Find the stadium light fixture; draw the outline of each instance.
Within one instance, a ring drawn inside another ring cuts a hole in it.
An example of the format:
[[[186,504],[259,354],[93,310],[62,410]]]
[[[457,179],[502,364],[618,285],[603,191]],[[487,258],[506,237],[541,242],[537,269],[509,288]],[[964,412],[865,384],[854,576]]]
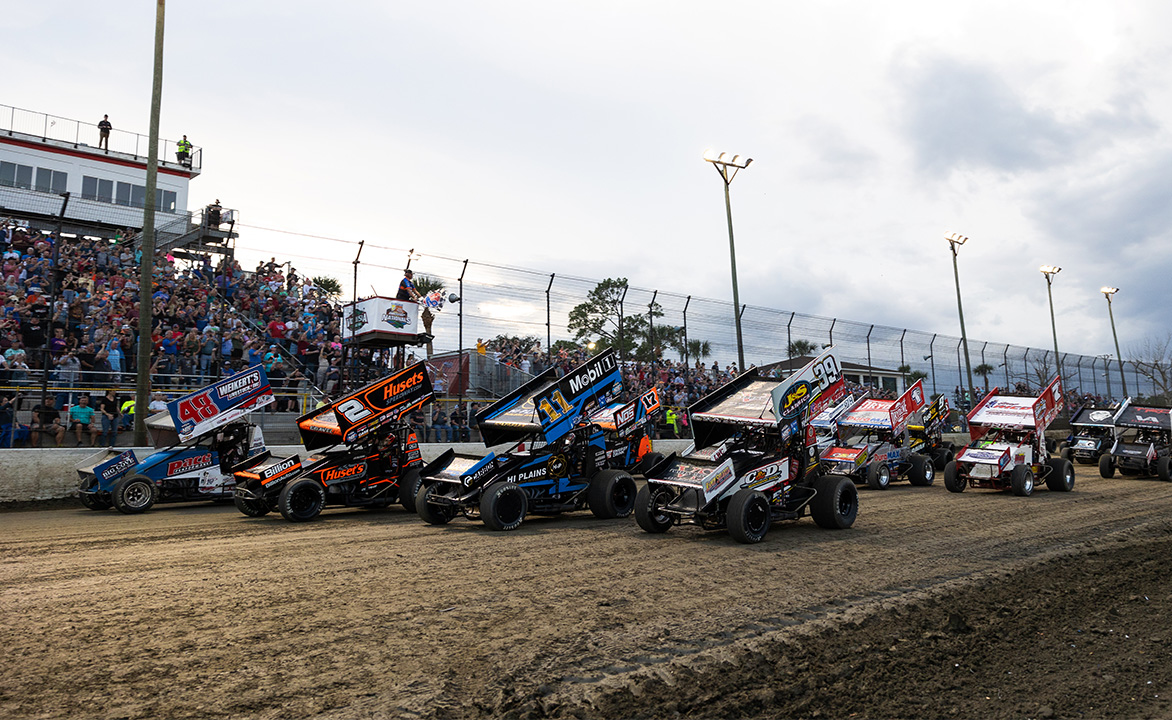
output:
[[[970,409],[975,401],[976,396],[972,373],[970,356],[964,320],[957,259],[957,248],[966,243],[969,238],[958,233],[953,232],[944,236],[949,243],[954,267],[954,275],[957,297],[959,319],[969,393]]]
[[[745,364],[738,283],[729,186],[739,170],[746,168],[753,162],[752,158],[743,158],[739,155],[728,156],[728,153],[715,154],[713,150],[709,149],[703,153],[704,160],[714,166],[723,181],[729,239],[733,298],[733,308],[737,341],[738,361],[738,374],[745,371]]]
[[[1057,373],[1060,379],[1063,373],[1061,363],[1061,356],[1058,349],[1058,344],[1056,330],[1055,316],[1052,295],[1052,283],[1053,277],[1061,271],[1061,267],[1049,265],[1042,265],[1039,269],[1046,279],[1048,297],[1052,328]]]
[[[1128,396],[1125,375],[1123,369],[1122,356],[1120,350],[1113,314],[1112,303],[1112,295],[1118,292],[1118,288],[1104,286],[1100,290],[1104,295],[1107,301],[1112,331],[1116,350],[1116,354],[1120,359],[1120,371],[1124,398]]]

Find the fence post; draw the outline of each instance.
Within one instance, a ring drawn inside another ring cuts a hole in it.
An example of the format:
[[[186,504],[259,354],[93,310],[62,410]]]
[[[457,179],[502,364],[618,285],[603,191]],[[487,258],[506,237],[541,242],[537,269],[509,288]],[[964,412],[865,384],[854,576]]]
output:
[[[649,330],[648,337],[651,347],[651,362],[655,362],[658,358],[657,347],[654,330],[654,306],[658,291],[654,289],[652,298],[648,306],[649,310]]]
[[[689,295],[686,299],[685,305],[683,309],[683,326],[684,348],[684,359],[685,371],[687,370],[689,363],[689,353],[687,325],[687,310],[690,303],[691,296]]]
[[[832,317],[832,323],[829,329],[829,338],[830,346],[834,346],[833,335],[833,330],[835,326],[837,319]]]
[[[552,365],[551,313],[550,293],[555,276],[555,274],[551,272],[549,283],[546,290],[547,320],[546,324],[547,328],[547,364]]]
[[[1010,384],[1009,375],[1008,352],[1010,348],[1010,344],[1006,344],[1005,350],[1003,354],[1003,364],[1002,364],[1005,369],[1005,386],[1007,393]]]
[[[793,358],[792,347],[792,341],[791,328],[792,322],[796,314],[796,311],[791,311],[791,316],[786,326],[787,332],[787,358]]]
[[[870,337],[873,331],[874,325],[873,323],[870,327],[866,337],[867,356],[868,364],[868,374],[871,386],[873,389],[875,386],[875,379],[873,369],[870,344]]]
[[[625,359],[625,352],[623,340],[623,330],[624,308],[625,298],[629,288],[628,284],[624,284],[622,294],[619,303],[618,341],[619,347],[620,362]]]
[[[932,376],[933,390],[933,394],[934,396],[938,395],[937,384],[934,368],[934,343],[937,337],[937,334],[933,334],[930,344],[930,354],[925,359],[931,360],[930,367]]]

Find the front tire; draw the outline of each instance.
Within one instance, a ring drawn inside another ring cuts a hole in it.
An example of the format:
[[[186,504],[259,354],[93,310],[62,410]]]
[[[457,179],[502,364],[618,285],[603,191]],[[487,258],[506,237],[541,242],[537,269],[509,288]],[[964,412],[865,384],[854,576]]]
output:
[[[262,517],[268,514],[272,509],[266,501],[247,498],[240,496],[234,496],[233,500],[236,507],[241,513],[249,517]]]
[[[653,483],[649,483],[640,488],[636,496],[634,511],[636,521],[640,528],[649,533],[657,534],[666,532],[673,524],[671,517],[660,510],[669,503],[674,494],[667,486],[657,485]]]
[[[410,468],[400,477],[399,484],[399,499],[400,503],[408,512],[417,513],[417,496],[421,488],[422,478],[418,469],[414,468]]]
[[[1157,462],[1157,474],[1160,479],[1166,482],[1172,482],[1172,458],[1166,456],[1158,459]]]
[[[914,486],[932,486],[935,476],[935,467],[930,459],[922,455],[916,454],[912,454],[910,458],[911,468],[908,477],[910,483]]]
[[[79,500],[83,506],[91,510],[99,511],[108,509],[113,505],[109,500],[95,493],[79,492]]]
[[[944,484],[947,490],[954,493],[962,493],[966,489],[968,484],[967,479],[960,476],[958,467],[956,461],[952,460],[946,465],[944,471]]]
[[[290,482],[282,489],[278,502],[278,508],[285,519],[292,522],[303,522],[312,520],[319,516],[325,506],[326,494],[325,487],[317,479],[310,477],[305,477]]]
[[[634,508],[637,491],[635,483],[629,474],[620,470],[604,470],[597,473],[591,481],[587,493],[588,506],[595,516],[602,519],[623,518],[629,516]]]
[[[419,486],[413,503],[417,513],[426,523],[433,525],[445,525],[455,516],[454,509],[450,509],[446,506],[437,506],[429,502],[431,497],[440,493],[440,483],[433,483]]]
[[[521,525],[526,515],[528,498],[524,490],[519,486],[513,483],[496,483],[483,493],[480,503],[481,518],[484,524],[493,530],[502,531],[514,530]]]
[[[1028,465],[1016,465],[1011,472],[1011,489],[1014,495],[1021,496],[1030,496],[1034,489],[1034,476],[1032,470]]]
[[[881,490],[887,489],[890,484],[891,478],[890,469],[886,463],[873,463],[868,467],[867,474],[867,483],[872,489]]]
[[[120,479],[115,485],[111,494],[112,505],[122,514],[135,514],[145,512],[155,504],[157,497],[157,488],[153,480],[143,475],[133,475]]]
[[[1075,475],[1073,465],[1068,458],[1056,458],[1048,461],[1047,464],[1050,468],[1050,472],[1046,480],[1046,484],[1050,491],[1069,492],[1073,489],[1075,482]]]
[[[1105,454],[1100,456],[1098,464],[1101,477],[1105,479],[1113,478],[1115,471],[1112,456],[1109,454]]]
[[[771,524],[771,512],[768,499],[762,492],[745,488],[736,492],[730,499],[726,513],[728,532],[738,542],[748,544],[760,542],[765,536]]]
[[[631,471],[632,475],[640,474],[646,477],[647,472],[658,463],[663,461],[664,457],[661,453],[655,452],[649,452],[641,459]]]
[[[851,527],[857,517],[858,509],[858,491],[853,481],[847,477],[832,475],[825,475],[815,480],[813,486],[817,493],[810,504],[811,517],[820,527],[828,529],[845,529]]]

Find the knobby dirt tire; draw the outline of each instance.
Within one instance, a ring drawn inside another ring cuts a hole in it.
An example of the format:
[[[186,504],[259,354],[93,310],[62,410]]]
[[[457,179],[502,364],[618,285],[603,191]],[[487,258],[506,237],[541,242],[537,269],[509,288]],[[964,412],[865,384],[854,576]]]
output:
[[[491,530],[508,531],[518,528],[524,520],[527,511],[528,497],[521,487],[513,483],[494,483],[484,493],[480,500],[481,519]]]
[[[1108,479],[1113,477],[1115,473],[1115,469],[1112,456],[1108,453],[1100,456],[1098,463],[1100,475],[1103,479]]]
[[[430,525],[444,525],[454,518],[454,513],[446,506],[438,506],[430,503],[428,498],[441,493],[444,486],[440,483],[433,482],[428,484],[421,485],[417,491],[413,505],[418,516]]]
[[[403,473],[399,480],[399,502],[408,512],[415,513],[417,512],[416,498],[421,487],[422,479],[418,468],[410,468]]]
[[[649,482],[640,489],[636,496],[634,512],[636,521],[640,528],[649,533],[657,534],[666,532],[673,524],[672,518],[660,510],[674,497],[674,493],[669,487]]]
[[[272,510],[267,501],[242,497],[240,496],[234,496],[233,500],[236,507],[242,514],[251,517],[261,517],[266,515]]]
[[[1073,489],[1075,482],[1075,475],[1073,465],[1069,459],[1059,457],[1051,459],[1046,464],[1051,468],[1046,480],[1046,484],[1050,491],[1069,492]]]
[[[628,517],[634,509],[637,490],[634,480],[627,472],[620,470],[602,470],[595,475],[590,482],[587,492],[587,503],[592,513],[598,518],[607,519]]]
[[[124,514],[135,514],[145,512],[156,503],[158,491],[154,481],[143,475],[136,474],[122,478],[115,485],[111,493],[111,501],[116,510]]]
[[[1023,464],[1021,465],[1016,465],[1011,472],[1011,490],[1014,495],[1023,497],[1031,495],[1034,489],[1035,483],[1035,479],[1032,470],[1029,466]]]
[[[914,486],[931,486],[935,478],[935,467],[931,459],[925,456],[917,454],[912,454],[910,460],[911,467],[908,476],[909,482]]]
[[[738,542],[748,544],[756,543],[763,540],[771,524],[771,511],[768,498],[762,492],[746,488],[737,491],[730,500],[726,512],[726,517],[728,532]]]
[[[317,518],[325,507],[326,495],[325,487],[317,479],[310,477],[303,477],[288,483],[281,491],[278,502],[278,508],[285,519],[294,522],[304,522]]]
[[[884,461],[879,463],[872,463],[867,470],[867,483],[870,488],[879,490],[883,490],[889,487],[891,480],[891,474],[890,469]]]
[[[957,462],[954,460],[948,463],[944,469],[944,483],[947,490],[954,493],[962,493],[967,487],[968,483],[967,479],[960,476]]]
[[[828,529],[845,529],[851,527],[857,518],[859,498],[856,486],[850,478],[834,475],[824,475],[814,481],[815,496],[810,504],[811,517],[820,527]]]

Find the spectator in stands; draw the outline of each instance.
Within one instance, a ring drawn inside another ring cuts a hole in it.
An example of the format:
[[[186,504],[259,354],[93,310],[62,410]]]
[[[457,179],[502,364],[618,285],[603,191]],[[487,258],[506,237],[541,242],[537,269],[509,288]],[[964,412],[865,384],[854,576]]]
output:
[[[112,125],[108,119],[108,115],[104,115],[103,120],[99,122],[97,126],[100,132],[98,149],[100,149],[104,147],[108,154],[109,148],[108,142],[109,140],[109,136],[112,129]]]
[[[408,418],[411,430],[416,435],[417,441],[421,437],[425,443],[427,438],[426,429],[426,415],[421,407],[416,407],[410,414]]]
[[[35,441],[35,446],[39,448],[41,435],[46,434],[54,436],[57,447],[62,446],[66,429],[61,420],[60,411],[56,408],[52,397],[43,396],[40,403],[32,408],[32,416],[33,420],[30,426],[31,436]]]
[[[90,406],[88,394],[82,393],[79,397],[77,403],[70,408],[69,413],[70,424],[75,433],[77,445],[82,445],[82,435],[88,433],[90,436],[90,445],[95,446],[100,431],[99,423],[94,422],[95,407]]]
[[[457,403],[450,414],[451,432],[452,440],[456,442],[470,442],[470,435],[467,423],[467,417],[461,403]]]
[[[434,433],[433,437],[435,442],[445,441],[452,442],[451,428],[448,424],[448,420],[447,415],[442,408],[441,404],[437,402],[433,409],[431,420],[431,426],[430,430]],[[440,440],[442,435],[445,440]]]
[[[100,414],[102,427],[101,438],[103,445],[110,447],[116,445],[121,405],[115,389],[111,388],[106,390],[105,394],[99,403],[98,410]]]

